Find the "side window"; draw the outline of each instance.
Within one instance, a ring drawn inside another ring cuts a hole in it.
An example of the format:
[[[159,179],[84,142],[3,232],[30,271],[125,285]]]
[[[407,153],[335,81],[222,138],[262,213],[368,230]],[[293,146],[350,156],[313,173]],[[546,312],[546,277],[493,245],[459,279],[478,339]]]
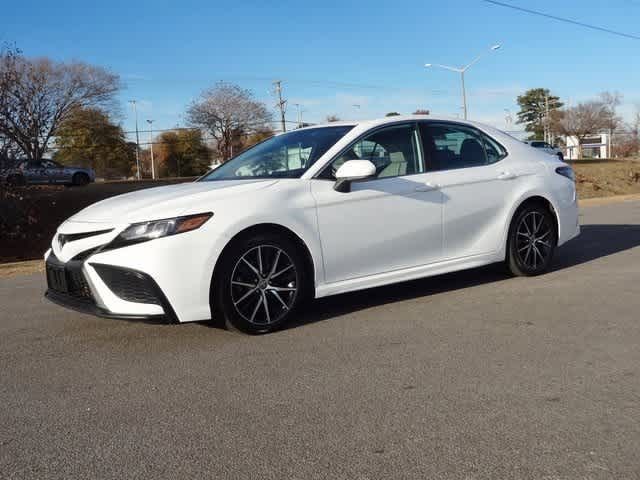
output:
[[[504,149],[496,142],[475,129],[453,124],[420,123],[420,130],[427,167],[428,171],[446,170],[482,166],[497,162],[506,156]]]
[[[486,135],[481,134],[483,141],[487,158],[489,164],[495,163],[501,160],[507,156],[506,150],[499,144],[494,140]]]
[[[30,161],[26,163],[26,168],[31,170],[44,168],[41,162],[35,161]]]
[[[413,124],[409,125],[399,125],[381,129],[358,141],[350,147],[332,162],[319,177],[334,179],[338,168],[348,160],[370,160],[376,167],[376,178],[384,178],[423,173],[425,170],[418,146],[417,133]]]

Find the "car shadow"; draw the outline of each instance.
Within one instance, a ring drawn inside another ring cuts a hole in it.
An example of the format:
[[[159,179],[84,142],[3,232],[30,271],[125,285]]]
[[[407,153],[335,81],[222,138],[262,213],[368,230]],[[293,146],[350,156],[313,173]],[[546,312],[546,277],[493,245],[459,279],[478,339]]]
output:
[[[337,295],[314,300],[300,317],[288,327],[294,328],[319,321],[369,308],[406,300],[430,296],[438,293],[457,290],[507,279],[510,277],[502,263],[488,266],[390,285]],[[597,224],[581,226],[581,235],[559,248],[555,255],[552,271],[563,270],[623,251],[640,246],[640,225]]]

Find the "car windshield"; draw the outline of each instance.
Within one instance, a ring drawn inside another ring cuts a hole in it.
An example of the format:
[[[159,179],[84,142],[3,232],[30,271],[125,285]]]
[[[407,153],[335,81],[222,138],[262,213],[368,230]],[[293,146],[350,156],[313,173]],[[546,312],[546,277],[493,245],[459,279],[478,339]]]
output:
[[[272,137],[243,152],[202,177],[199,181],[207,181],[256,178],[299,178],[332,146],[354,127],[350,125],[335,126],[298,130]]]

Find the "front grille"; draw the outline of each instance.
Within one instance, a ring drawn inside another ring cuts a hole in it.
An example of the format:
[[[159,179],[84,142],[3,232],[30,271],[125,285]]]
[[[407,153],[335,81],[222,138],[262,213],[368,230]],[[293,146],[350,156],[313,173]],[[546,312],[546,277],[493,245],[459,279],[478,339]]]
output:
[[[146,274],[139,272],[122,268],[99,264],[92,264],[93,267],[110,290],[116,295],[122,299],[130,302],[161,305],[161,300],[158,294],[158,290],[152,279]]]
[[[69,293],[76,297],[88,299],[92,299],[92,296],[90,288],[81,270],[77,269],[67,269],[67,277],[69,284]]]
[[[66,264],[62,263],[52,252],[48,258],[46,264],[46,271],[48,288],[60,295],[71,297],[84,302],[94,303],[94,301],[90,288],[82,271],[82,262],[71,261]]]

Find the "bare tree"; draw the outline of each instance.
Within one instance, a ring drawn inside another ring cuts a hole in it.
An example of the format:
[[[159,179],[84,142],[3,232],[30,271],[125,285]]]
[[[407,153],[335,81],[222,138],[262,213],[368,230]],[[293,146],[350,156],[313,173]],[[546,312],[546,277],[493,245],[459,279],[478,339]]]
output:
[[[17,145],[12,139],[7,137],[0,132],[0,177],[3,170],[9,167],[8,160],[15,155]],[[20,55],[20,51],[15,47],[7,44],[0,47],[0,65],[6,65],[10,67],[15,64],[16,59]],[[9,84],[11,77],[4,69],[0,71],[0,111],[7,105],[9,96]]]
[[[599,94],[599,97],[605,108],[607,118],[606,123],[607,123],[606,127],[608,132],[609,145],[608,146],[608,156],[612,158],[613,144],[613,136],[615,132],[622,124],[622,119],[617,114],[617,108],[620,104],[623,96],[618,92],[610,92],[606,91]]]
[[[120,86],[118,76],[103,69],[80,62],[62,63],[45,58],[29,59],[13,52],[5,52],[0,58],[0,88],[3,92],[0,102],[0,135],[14,142],[29,159],[39,160],[46,151],[51,138],[62,121],[76,108],[97,107],[110,107],[114,105],[114,97]]]
[[[14,159],[18,155],[19,149],[16,143],[12,140],[4,136],[0,135],[0,169],[4,168],[4,162],[8,162],[10,159]]]
[[[564,135],[577,138],[578,157],[580,157],[582,153],[581,145],[586,137],[590,135],[599,133],[607,128],[610,121],[610,117],[606,105],[599,101],[588,101],[564,110],[558,115],[552,117],[554,122],[553,129]]]
[[[239,136],[254,130],[258,130],[268,127],[273,117],[264,103],[255,100],[251,92],[237,85],[219,81],[215,86],[203,92],[198,99],[189,106],[187,112],[187,119],[190,124],[208,131],[216,141],[218,153],[224,161],[228,160],[232,155],[233,146]]]

